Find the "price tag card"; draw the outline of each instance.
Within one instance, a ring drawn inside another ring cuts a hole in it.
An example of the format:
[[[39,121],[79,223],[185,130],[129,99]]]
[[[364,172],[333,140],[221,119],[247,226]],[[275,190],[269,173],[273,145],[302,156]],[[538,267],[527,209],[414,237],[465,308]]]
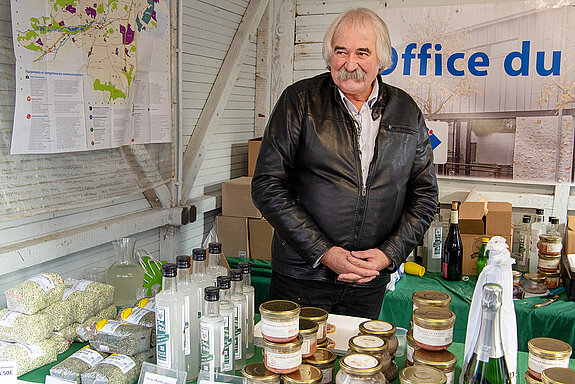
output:
[[[75,384],[75,382],[51,376],[46,376],[45,380],[45,384]]]
[[[177,382],[177,378],[168,377],[158,374],[150,372],[146,372],[143,379],[142,384],[176,384]]]
[[[7,384],[17,384],[17,365],[16,361],[0,361],[0,383]]]

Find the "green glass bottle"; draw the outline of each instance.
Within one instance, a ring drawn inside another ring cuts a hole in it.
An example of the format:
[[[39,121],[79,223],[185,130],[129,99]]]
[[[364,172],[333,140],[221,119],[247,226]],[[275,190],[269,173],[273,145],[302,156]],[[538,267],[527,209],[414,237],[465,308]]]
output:
[[[482,309],[482,316],[479,336],[476,342],[473,355],[465,370],[463,383],[467,384],[510,384],[511,381],[503,349],[500,326],[500,311],[503,291],[500,285],[488,283],[483,286]]]
[[[479,276],[481,273],[486,264],[488,258],[489,252],[490,251],[486,251],[486,247],[488,242],[489,242],[489,238],[482,238],[482,244],[479,251],[477,262],[477,275]]]

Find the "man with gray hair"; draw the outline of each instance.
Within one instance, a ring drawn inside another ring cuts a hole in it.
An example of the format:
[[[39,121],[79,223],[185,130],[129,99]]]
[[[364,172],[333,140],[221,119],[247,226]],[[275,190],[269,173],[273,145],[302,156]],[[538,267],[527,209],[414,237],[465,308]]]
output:
[[[391,64],[391,45],[386,25],[376,13],[363,7],[344,12],[331,24],[324,38],[322,53],[330,72],[296,82],[285,90],[276,104],[265,131],[252,183],[252,196],[254,203],[273,227],[271,298],[292,300],[303,306],[321,307],[331,313],[378,318],[389,275],[399,267],[424,235],[434,215],[438,202],[438,192],[429,135],[421,112],[411,97],[401,90],[382,82],[379,73]]]

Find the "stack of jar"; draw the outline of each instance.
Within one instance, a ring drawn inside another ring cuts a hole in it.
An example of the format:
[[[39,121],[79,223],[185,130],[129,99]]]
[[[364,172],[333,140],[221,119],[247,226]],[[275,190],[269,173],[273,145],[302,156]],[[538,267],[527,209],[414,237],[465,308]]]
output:
[[[528,345],[529,352],[528,369],[525,373],[525,378],[527,383],[538,384],[543,382],[543,372],[548,369],[553,368],[568,368],[569,364],[569,360],[572,353],[572,347],[567,343],[556,339],[543,337],[540,337],[529,340]]]
[[[381,365],[382,372],[388,381],[393,381],[397,376],[397,365],[395,361],[395,354],[398,348],[398,340],[396,336],[396,327],[392,324],[388,322],[380,320],[369,320],[359,324],[359,335],[352,337],[348,342],[348,353],[360,353],[372,355],[377,358]]]
[[[412,327],[407,334],[406,367],[413,366],[429,366],[440,370],[445,374],[448,384],[453,384],[455,380],[455,374],[456,356],[447,350],[453,339],[453,329],[456,315],[448,309],[452,298],[446,293],[430,290],[416,291],[412,296],[413,304]]]
[[[562,247],[562,241],[560,236],[555,234],[540,234],[538,244],[537,242],[538,252],[538,271],[544,278],[548,288],[551,289],[557,288],[560,281],[560,263]]]

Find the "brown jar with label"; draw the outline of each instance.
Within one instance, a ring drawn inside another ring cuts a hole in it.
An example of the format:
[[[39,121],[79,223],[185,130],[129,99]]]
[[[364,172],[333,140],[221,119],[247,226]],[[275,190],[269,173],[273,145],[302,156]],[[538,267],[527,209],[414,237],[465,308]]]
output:
[[[557,235],[551,234],[541,234],[538,241],[537,246],[540,254],[553,255],[561,255],[562,246],[561,237]]]
[[[569,364],[569,359],[573,350],[568,343],[552,338],[540,337],[538,338],[534,338],[528,341],[529,356],[528,363],[528,373],[533,377],[540,379],[542,378],[542,372],[549,368],[558,367],[567,368]]]
[[[303,360],[303,363],[316,367],[321,370],[322,374],[322,380],[321,384],[333,384],[335,377],[335,366],[336,354],[332,350],[325,348],[318,348],[315,353],[311,356]]]
[[[420,349],[414,352],[413,357],[414,365],[417,366],[422,365],[437,368],[445,374],[447,379],[447,384],[455,384],[455,368],[457,361],[456,355],[446,350],[438,351],[431,351]]]
[[[439,307],[443,308],[448,309],[451,301],[451,296],[446,293],[438,291],[432,290],[423,290],[412,293],[413,311],[414,311],[420,307],[425,306],[430,306]]]
[[[543,384],[571,384],[575,383],[575,370],[567,368],[550,368],[543,371],[542,376],[542,380]]]
[[[447,348],[451,345],[453,338],[453,330],[455,319],[455,314],[451,311],[443,308],[435,307],[423,307],[413,311],[413,335],[415,343],[423,349],[434,351],[442,350]]]
[[[299,334],[299,316],[301,308],[297,303],[286,300],[271,300],[261,304],[259,308],[261,316],[261,332],[264,339],[276,343],[286,343],[295,340]]]

